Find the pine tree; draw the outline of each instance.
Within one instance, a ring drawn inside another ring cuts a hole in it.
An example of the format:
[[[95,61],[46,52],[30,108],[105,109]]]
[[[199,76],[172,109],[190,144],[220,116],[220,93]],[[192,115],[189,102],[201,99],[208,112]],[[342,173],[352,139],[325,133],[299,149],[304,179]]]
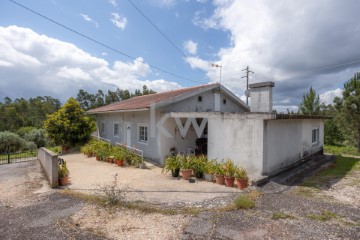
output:
[[[318,115],[320,112],[320,100],[318,95],[316,95],[316,93],[311,86],[309,93],[303,95],[303,100],[301,104],[300,102],[299,109],[300,113],[306,115]]]

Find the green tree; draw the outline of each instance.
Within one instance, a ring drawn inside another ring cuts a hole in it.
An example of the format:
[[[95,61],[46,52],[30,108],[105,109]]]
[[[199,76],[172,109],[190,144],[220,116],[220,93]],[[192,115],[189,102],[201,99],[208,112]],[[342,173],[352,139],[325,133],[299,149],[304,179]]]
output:
[[[36,144],[36,148],[44,147],[46,145],[47,141],[46,137],[46,133],[45,129],[34,129],[29,132],[25,134],[24,139],[30,142],[32,142]]]
[[[313,88],[311,87],[309,92],[303,95],[303,100],[301,104],[300,102],[299,109],[300,113],[306,115],[318,115],[320,112],[320,102],[318,94],[317,96],[315,90],[311,89]]]
[[[342,93],[343,97],[342,99],[338,98],[335,101],[337,106],[336,107],[340,110],[345,122],[346,122],[346,126],[347,130],[352,132],[352,133],[356,132],[358,150],[360,153],[360,72],[358,72],[349,80],[344,84],[344,89]]]
[[[25,143],[23,139],[21,137],[14,133],[7,131],[3,131],[5,132],[0,132],[0,153],[11,152],[15,152],[19,150],[23,147]]]
[[[95,124],[93,119],[88,117],[84,115],[84,110],[80,106],[80,105],[74,98],[70,98],[58,111],[48,116],[45,122],[44,126],[50,138],[55,144],[59,144],[65,148],[80,145],[86,142],[90,139],[91,134],[95,129]]]

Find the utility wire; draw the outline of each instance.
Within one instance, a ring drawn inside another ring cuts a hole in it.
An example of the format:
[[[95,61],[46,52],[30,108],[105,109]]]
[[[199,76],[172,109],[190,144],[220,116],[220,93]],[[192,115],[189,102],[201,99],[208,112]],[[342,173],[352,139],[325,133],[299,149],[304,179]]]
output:
[[[65,29],[91,41],[106,48],[122,55],[135,61],[145,64],[143,61],[138,60],[138,59],[127,54],[108,45],[101,42],[82,33],[52,19],[40,13],[21,4],[13,0],[7,0],[14,4],[43,18]],[[162,72],[180,79],[197,83],[204,83],[206,82],[201,82],[173,73],[164,69],[151,64],[146,64],[152,68]]]
[[[145,18],[160,34],[176,49],[180,54],[186,58],[187,56],[178,46],[164,33],[152,22],[152,20],[147,17],[131,0],[128,0],[129,3]]]

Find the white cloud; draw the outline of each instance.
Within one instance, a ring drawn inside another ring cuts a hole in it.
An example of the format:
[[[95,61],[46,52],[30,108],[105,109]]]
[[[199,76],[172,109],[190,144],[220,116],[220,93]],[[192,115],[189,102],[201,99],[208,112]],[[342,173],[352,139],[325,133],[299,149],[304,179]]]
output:
[[[250,83],[264,81],[275,81],[274,96],[275,105],[287,99],[286,106],[294,106],[300,103],[302,95],[312,86],[319,94],[336,88],[357,70],[358,63],[353,65],[315,71],[311,70],[353,61],[355,59],[360,59],[360,53],[354,50],[360,40],[360,24],[358,20],[358,10],[360,6],[360,1],[350,0],[345,5],[335,0],[303,1],[269,1],[265,0],[251,1],[244,0],[230,1],[218,1],[213,1],[215,9],[211,15],[204,9],[195,13],[193,21],[195,25],[205,29],[213,28],[229,33],[230,46],[220,49],[217,53],[217,60],[222,66],[222,83],[233,91],[244,92],[246,85],[245,79],[241,78],[245,74],[241,70],[248,66],[256,73],[251,76]],[[191,67],[204,68],[203,59],[199,56],[186,59]],[[205,70],[212,81],[216,81],[218,75],[211,69]],[[336,34],[333,29],[337,29]]]
[[[325,93],[319,95],[320,97],[320,102],[324,102],[326,104],[333,104],[333,101],[335,97],[340,97],[341,99],[342,95],[342,92],[343,90],[339,88],[337,88],[337,89],[325,92]]]
[[[75,96],[80,88],[93,93],[99,89],[105,90],[119,88],[133,91],[145,85],[157,91],[163,91],[178,88],[182,86],[174,82],[169,82],[162,79],[150,80],[146,79],[151,72],[149,65],[143,62],[142,57],[130,62],[115,61],[112,65],[100,58],[94,57],[72,44],[48,37],[44,35],[40,35],[30,29],[14,26],[0,27],[0,50],[2,54],[0,56],[0,99],[8,96],[12,98],[23,97],[32,97],[40,95],[49,95],[64,101],[71,96]]]
[[[116,7],[117,5],[117,0],[109,0],[109,2],[112,6]]]
[[[80,15],[85,21],[93,23],[97,29],[99,26],[99,24],[90,17],[88,15],[84,14],[80,14]]]
[[[194,55],[197,53],[197,45],[199,45],[195,42],[191,40],[186,41],[184,43],[184,47],[187,52]]]
[[[110,19],[113,24],[118,28],[122,30],[124,30],[126,26],[128,21],[127,22],[127,18],[122,16],[117,13],[111,13],[112,17],[111,19]]]

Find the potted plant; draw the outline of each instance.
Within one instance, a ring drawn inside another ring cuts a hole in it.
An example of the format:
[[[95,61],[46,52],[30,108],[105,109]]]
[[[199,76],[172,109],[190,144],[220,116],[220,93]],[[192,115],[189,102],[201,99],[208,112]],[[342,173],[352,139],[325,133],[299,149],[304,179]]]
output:
[[[179,158],[177,158],[177,156],[170,155],[166,157],[164,163],[164,167],[162,171],[162,173],[166,173],[170,171],[171,171],[172,175],[172,177],[179,177],[179,175],[181,164],[179,160]]]
[[[84,145],[83,147],[81,147],[80,151],[88,157],[91,157],[92,155],[92,148],[90,144],[88,144]]]
[[[216,160],[210,160],[212,161],[207,161],[204,165],[204,174],[205,180],[209,182],[213,182],[214,181],[214,177],[216,162]]]
[[[116,164],[119,166],[123,166],[124,164],[124,159],[126,159],[126,153],[123,149],[119,148],[115,153],[114,155]]]
[[[193,157],[192,164],[192,168],[194,172],[195,177],[200,179],[204,177],[204,168],[207,161],[207,157],[204,155],[201,155]]]
[[[63,161],[58,164],[58,172],[59,184],[60,186],[64,186],[68,184],[69,171],[66,164],[66,161]]]
[[[225,173],[223,166],[223,165],[224,164],[216,162],[218,163],[216,163],[214,168],[215,170],[215,177],[216,183],[220,185],[224,185],[224,171]]]
[[[233,187],[235,178],[234,176],[236,171],[236,167],[231,159],[227,159],[225,163],[223,165],[225,176],[224,178],[225,182],[225,186],[228,187]]]
[[[247,171],[242,167],[237,167],[235,171],[234,177],[235,176],[238,188],[238,189],[242,190],[246,188],[248,185],[248,178]]]
[[[178,154],[176,157],[181,164],[181,171],[182,177],[184,180],[188,180],[191,177],[192,173],[192,164],[193,156],[189,155],[187,156]]]

